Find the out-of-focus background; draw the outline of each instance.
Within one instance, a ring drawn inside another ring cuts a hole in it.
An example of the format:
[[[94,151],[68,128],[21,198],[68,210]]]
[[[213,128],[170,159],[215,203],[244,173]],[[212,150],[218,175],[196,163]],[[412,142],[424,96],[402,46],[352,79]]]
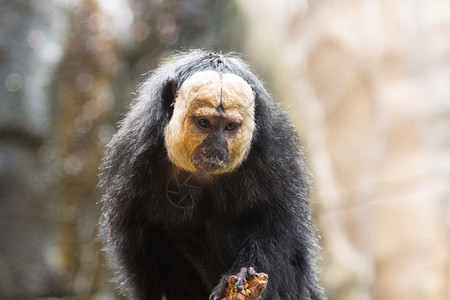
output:
[[[240,52],[265,83],[267,89],[284,107],[299,131],[314,178],[314,218],[322,238],[321,281],[331,299],[449,299],[450,287],[450,2],[446,0],[279,0],[208,1],[204,0],[0,0],[0,299],[70,298],[75,299],[118,299],[117,293],[110,283],[111,273],[106,267],[96,237],[96,223],[99,216],[97,173],[103,150],[132,99],[138,83],[167,56],[180,49],[201,48]]]

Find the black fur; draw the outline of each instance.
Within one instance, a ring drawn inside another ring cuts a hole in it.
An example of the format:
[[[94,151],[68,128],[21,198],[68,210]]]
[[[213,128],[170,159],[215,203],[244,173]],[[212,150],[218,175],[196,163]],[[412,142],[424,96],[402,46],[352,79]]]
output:
[[[153,72],[140,88],[139,94],[108,147],[101,170],[101,185],[104,190],[100,235],[103,240],[121,290],[133,299],[207,299],[213,290],[216,297],[229,275],[237,274],[242,267],[254,267],[257,272],[266,272],[269,276],[269,283],[262,299],[324,299],[324,294],[317,282],[313,258],[317,246],[310,218],[308,183],[303,158],[296,133],[280,107],[274,103],[257,78],[241,60],[230,55],[195,51],[173,57]],[[231,173],[215,176],[211,182],[203,184],[201,197],[190,206],[177,207],[167,198],[167,189],[173,167],[168,159],[164,143],[164,129],[172,114],[173,92],[192,74],[205,69],[236,74],[248,82],[256,95],[255,118],[256,126],[250,153],[241,166]]]

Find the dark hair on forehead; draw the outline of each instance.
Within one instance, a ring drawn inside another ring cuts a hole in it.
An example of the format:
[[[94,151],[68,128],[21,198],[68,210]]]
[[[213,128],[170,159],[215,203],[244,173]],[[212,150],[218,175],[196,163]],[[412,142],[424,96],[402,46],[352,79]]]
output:
[[[225,54],[198,50],[187,54],[178,54],[168,58],[165,63],[170,65],[173,69],[177,89],[179,89],[183,82],[195,73],[203,71],[215,71],[219,73],[229,73],[237,75],[246,81],[252,88],[255,93],[259,93],[263,88],[261,83],[251,71],[248,65],[235,54]]]

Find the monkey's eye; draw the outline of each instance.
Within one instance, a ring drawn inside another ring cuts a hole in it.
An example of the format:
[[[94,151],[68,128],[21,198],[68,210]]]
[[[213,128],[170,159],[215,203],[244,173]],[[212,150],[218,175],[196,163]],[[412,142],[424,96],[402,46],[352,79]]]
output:
[[[233,122],[229,122],[231,123],[226,124],[224,128],[224,130],[229,132],[233,131],[237,128],[237,124]]]
[[[199,118],[197,121],[197,125],[198,123],[199,127],[204,128],[210,128],[211,126],[211,124],[209,120],[205,118]]]

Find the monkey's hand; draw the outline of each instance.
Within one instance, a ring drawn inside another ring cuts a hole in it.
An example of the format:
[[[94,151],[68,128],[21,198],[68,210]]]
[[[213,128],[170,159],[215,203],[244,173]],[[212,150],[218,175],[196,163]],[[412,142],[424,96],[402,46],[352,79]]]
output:
[[[228,276],[228,281],[223,282],[223,279],[221,282],[211,295],[210,299],[214,300],[218,299],[225,300],[261,300],[261,295],[267,286],[268,278],[267,274],[263,273],[256,273],[252,267],[247,268],[242,268],[237,275]],[[223,283],[227,283],[225,287],[223,287]]]

